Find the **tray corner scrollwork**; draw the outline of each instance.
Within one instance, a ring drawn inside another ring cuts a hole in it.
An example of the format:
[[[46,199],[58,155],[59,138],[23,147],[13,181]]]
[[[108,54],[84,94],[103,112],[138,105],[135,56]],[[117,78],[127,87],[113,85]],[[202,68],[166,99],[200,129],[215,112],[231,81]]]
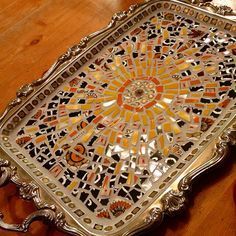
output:
[[[124,20],[137,11],[145,4],[137,4],[131,5],[127,11],[123,11],[115,13],[112,17],[107,27],[106,27],[101,30],[91,34],[81,39],[79,43],[74,45],[68,49],[65,53],[58,57],[58,58],[55,62],[39,79],[35,80],[31,83],[23,85],[16,93],[16,98],[15,98],[9,102],[6,108],[2,114],[0,114],[0,124],[11,110],[15,108],[20,105],[23,101],[37,89],[46,82],[53,76],[68,64],[75,58],[84,52],[89,45],[93,41],[97,38],[107,33],[111,30],[115,28],[118,24],[122,23]]]
[[[230,146],[236,145],[236,123],[229,128],[220,136],[220,140],[216,144],[214,153],[211,159],[206,162],[190,172],[182,178],[178,184],[178,190],[171,190],[166,194],[164,196],[162,200],[163,205],[165,214],[172,216],[177,214],[183,211],[186,207],[188,200],[187,194],[191,191],[193,182],[202,174],[215,167],[224,160],[227,155]]]
[[[188,199],[188,195],[192,188],[194,181],[204,173],[219,165],[223,161],[227,155],[230,146],[236,145],[236,122],[231,127],[224,131],[219,140],[215,146],[215,150],[213,155],[211,159],[202,165],[191,171],[186,175],[179,181],[177,189],[172,189],[168,192],[162,197],[161,201],[162,207],[155,207],[150,210],[147,217],[145,218],[144,223],[137,231],[137,229],[132,232],[131,235],[134,235],[134,233],[141,231],[145,228],[149,228],[155,223],[156,225],[160,224],[163,220],[164,216],[167,215],[172,217],[177,215],[183,212],[187,207]]]
[[[17,168],[12,165],[10,161],[4,160],[0,158],[0,188],[10,183],[15,184],[19,190],[20,197],[24,200],[32,200],[37,208],[38,209],[26,217],[24,221],[20,224],[8,224],[3,221],[4,215],[1,211],[0,214],[0,228],[7,230],[21,232],[27,232],[31,224],[32,223],[37,220],[40,220],[54,224],[61,231],[75,235],[83,236],[84,234],[77,229],[68,225],[66,221],[64,213],[59,210],[55,205],[48,204],[43,201],[40,194],[39,187],[33,182],[28,182],[22,181],[17,172]]]

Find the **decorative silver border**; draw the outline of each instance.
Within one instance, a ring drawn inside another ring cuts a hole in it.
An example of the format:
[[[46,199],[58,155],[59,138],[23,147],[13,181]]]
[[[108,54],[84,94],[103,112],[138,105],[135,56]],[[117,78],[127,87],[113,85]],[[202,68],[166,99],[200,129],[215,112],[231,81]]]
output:
[[[188,192],[191,190],[191,186],[194,180],[204,172],[219,164],[226,156],[230,145],[236,145],[236,122],[222,134],[218,143],[217,143],[213,157],[208,161],[199,167],[193,170],[181,179],[176,190],[171,190],[164,195],[161,199],[161,206],[152,208],[149,212],[143,223],[127,230],[122,236],[133,235],[149,227],[154,224],[159,224],[162,222],[164,215],[173,215],[185,209],[186,205]],[[3,221],[3,215],[0,211],[0,228],[13,231],[23,232],[27,232],[32,222],[39,219],[53,224],[60,230],[72,235],[85,236],[86,234],[77,228],[70,226],[67,222],[64,214],[56,205],[43,202],[40,192],[40,188],[33,182],[23,182],[17,172],[17,168],[12,165],[8,160],[4,160],[0,158],[0,187],[7,185],[9,183],[14,183],[19,189],[19,196],[25,200],[32,200],[37,208],[37,210],[29,215],[21,224],[8,224]],[[6,109],[0,117],[0,124],[16,109],[40,87],[63,69],[70,64],[90,46],[94,40],[98,40],[100,36],[104,36],[112,30],[123,23],[127,18],[153,2],[159,2],[156,0],[146,0],[145,3],[133,5],[127,11],[123,11],[115,14],[107,27],[102,30],[83,38],[80,43],[68,49],[66,53],[59,57],[49,70],[39,79],[20,88],[16,95],[16,99],[12,100],[8,105]],[[182,0],[184,2],[196,7],[200,7],[217,14],[225,16],[235,17],[236,15],[232,8],[225,6],[214,6],[210,1],[200,0]],[[175,0],[169,0],[171,3]]]

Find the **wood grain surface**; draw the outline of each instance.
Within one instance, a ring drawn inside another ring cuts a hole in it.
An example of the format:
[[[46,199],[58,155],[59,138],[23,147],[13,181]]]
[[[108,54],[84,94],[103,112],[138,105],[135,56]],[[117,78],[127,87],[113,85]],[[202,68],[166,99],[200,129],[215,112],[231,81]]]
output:
[[[129,5],[139,2],[138,0],[30,0],[0,0],[0,111],[3,111],[10,100],[15,97],[16,90],[22,85],[40,77],[46,71],[59,55],[66,51],[67,48],[78,42],[83,37],[106,26],[113,14],[118,11],[127,9]],[[188,205],[188,209],[182,214],[177,217],[171,218],[166,218],[163,224],[159,227],[154,227],[151,231],[147,231],[142,235],[189,236],[206,236],[210,235],[219,236],[230,236],[236,235],[236,151],[234,147],[223,165],[204,176],[194,185],[193,191],[190,195],[190,201]],[[20,223],[30,213],[34,210],[33,204],[19,199],[17,195],[17,190],[12,184],[0,189],[0,209],[6,217],[4,219],[9,223]],[[65,234],[57,231],[54,227],[38,222],[31,224],[30,232],[24,234],[12,232],[7,232],[0,229],[0,236],[16,236],[20,235],[45,236],[60,236]],[[229,4],[236,8],[236,0],[227,0]],[[227,3],[227,1],[215,0],[218,2]]]

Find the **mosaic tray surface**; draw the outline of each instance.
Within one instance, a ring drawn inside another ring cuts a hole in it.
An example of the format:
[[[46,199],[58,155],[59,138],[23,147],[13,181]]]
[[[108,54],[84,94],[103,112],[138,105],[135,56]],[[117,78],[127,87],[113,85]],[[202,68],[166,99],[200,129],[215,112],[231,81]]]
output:
[[[236,39],[230,34],[181,14],[161,11],[147,17],[112,44],[107,46],[99,54],[56,89],[53,94],[17,127],[14,134],[14,140],[16,148],[43,171],[44,175],[49,177],[58,189],[57,194],[59,198],[64,194],[64,203],[68,203],[78,217],[91,216],[83,219],[86,223],[98,228],[99,223],[106,227],[107,231],[112,230],[113,224],[120,224],[124,218],[133,213],[149,202],[143,202],[144,198],[153,198],[156,193],[154,189],[161,184],[160,180],[169,175],[176,167],[197,145],[234,104],[236,95],[235,88],[235,71]]]

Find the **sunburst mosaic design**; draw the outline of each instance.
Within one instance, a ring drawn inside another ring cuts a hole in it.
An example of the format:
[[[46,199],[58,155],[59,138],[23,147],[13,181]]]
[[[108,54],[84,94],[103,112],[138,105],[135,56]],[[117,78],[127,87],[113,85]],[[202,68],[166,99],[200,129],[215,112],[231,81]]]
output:
[[[212,27],[203,26],[196,22],[181,16],[170,13],[159,13],[141,25],[130,32],[112,47],[108,47],[89,65],[83,67],[79,74],[68,80],[48,102],[43,105],[19,131],[17,135],[16,143],[45,169],[56,180],[68,190],[89,213],[94,212],[94,217],[110,221],[121,216],[127,211],[132,209],[139,201],[166,172],[198,142],[203,135],[219,120],[220,116],[236,96],[235,87],[235,71],[236,39],[229,34],[225,34]]]

